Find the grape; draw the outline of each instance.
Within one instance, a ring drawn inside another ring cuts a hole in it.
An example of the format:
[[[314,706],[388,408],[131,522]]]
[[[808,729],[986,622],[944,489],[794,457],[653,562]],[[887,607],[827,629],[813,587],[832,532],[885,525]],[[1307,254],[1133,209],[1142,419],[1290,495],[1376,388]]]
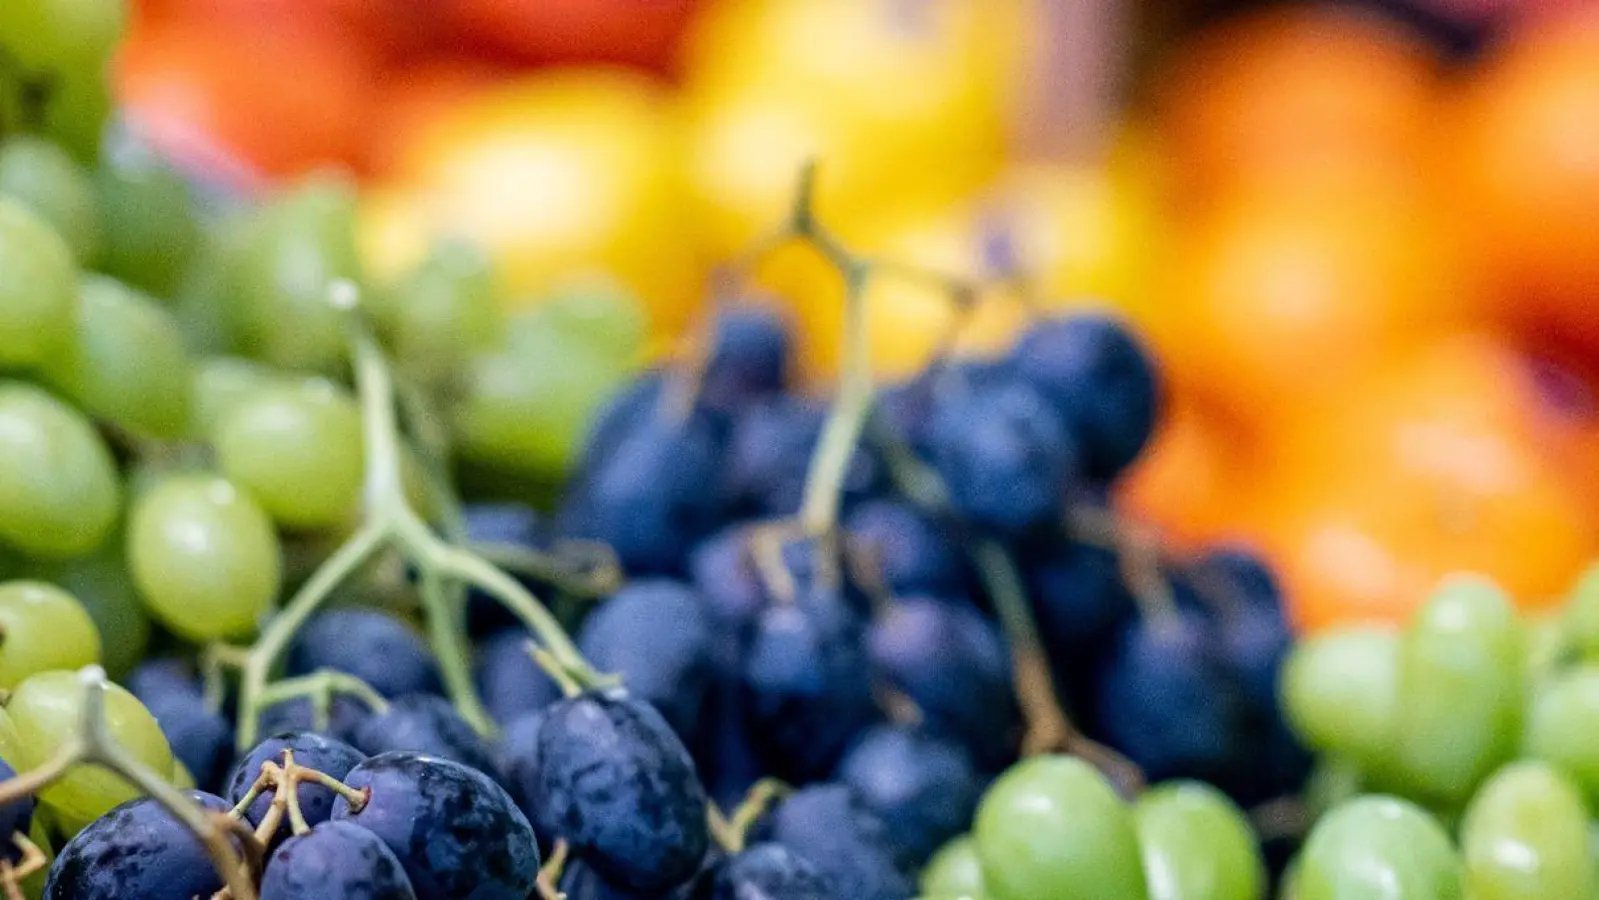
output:
[[[53,669],[73,669],[98,662],[102,640],[91,617],[74,597],[54,585],[35,581],[0,582],[0,688],[9,689],[36,673]],[[0,837],[7,833],[0,828]]]
[[[1309,747],[1349,758],[1361,766],[1380,767],[1390,754],[1399,723],[1399,636],[1388,630],[1361,627],[1314,636],[1294,647],[1284,665],[1282,687],[1283,705],[1292,726]]]
[[[101,543],[114,525],[119,503],[119,488],[112,456],[88,420],[75,410],[44,391],[30,385],[0,380],[0,540],[27,554],[44,558],[68,557],[89,552]]]
[[[191,418],[191,436],[210,442],[223,418],[238,404],[258,391],[271,387],[281,387],[297,383],[297,379],[262,363],[236,356],[216,355],[200,358],[193,367],[193,408]]]
[[[937,848],[969,826],[984,784],[964,746],[905,725],[879,725],[863,731],[842,761],[835,778],[853,790],[864,806],[883,821],[885,843],[904,870],[919,870]]]
[[[910,900],[914,886],[896,866],[883,822],[860,801],[849,787],[834,783],[811,783],[785,798],[757,827],[758,837],[786,847],[812,863],[840,896],[865,900]]]
[[[19,768],[36,768],[50,760],[77,732],[84,689],[74,672],[52,671],[36,674],[18,685],[6,706],[20,742],[17,751]],[[117,805],[138,795],[138,790],[109,771],[90,765],[73,766],[60,781],[41,791],[38,798],[66,834],[73,834]],[[109,684],[104,699],[109,734],[138,762],[159,773],[171,772],[174,758],[156,720],[134,696],[115,684]]]
[[[620,676],[632,696],[653,705],[685,741],[698,734],[710,684],[712,635],[700,597],[683,583],[665,579],[640,579],[630,582],[595,608],[584,621],[577,638],[580,651],[597,669]]]
[[[1220,791],[1200,782],[1171,782],[1149,791],[1135,804],[1134,811],[1150,900],[1260,900],[1266,896],[1267,880],[1266,867],[1253,832],[1242,811]]]
[[[1574,654],[1572,635],[1567,626],[1567,621],[1561,614],[1533,614],[1526,622],[1524,637],[1524,670],[1526,684],[1538,683],[1572,661]]]
[[[289,675],[308,675],[325,668],[354,675],[389,699],[415,693],[438,693],[442,691],[442,681],[437,662],[424,639],[412,628],[390,613],[369,608],[346,608],[324,611],[313,616],[298,633],[289,650],[285,668]]]
[[[621,354],[600,348],[552,327],[522,325],[517,341],[497,350],[473,356],[467,363],[462,396],[452,413],[462,459],[495,469],[554,478],[564,473],[574,459],[599,408],[633,371],[632,351]]]
[[[18,135],[6,139],[0,146],[0,193],[10,195],[28,206],[62,236],[79,264],[88,264],[95,260],[101,239],[93,189],[87,174],[59,146],[36,137]]]
[[[1350,898],[1381,898],[1385,900],[1461,900],[1463,867],[1444,829],[1428,814],[1412,804],[1395,798],[1374,795],[1355,799],[1333,810],[1313,828],[1303,849],[1295,881],[1297,900],[1346,900]]]
[[[512,317],[507,323],[509,344],[514,349],[533,349],[544,345],[547,334],[560,334],[591,347],[614,359],[629,359],[641,353],[648,335],[648,320],[638,298],[616,282],[608,280],[575,281],[553,289],[536,308]]]
[[[1133,814],[1104,777],[1089,764],[1075,757],[1054,755],[1029,758],[1012,767],[992,785],[978,808],[974,833],[990,900],[1079,900],[1097,900],[1114,897],[1120,900],[1142,900],[1148,896]]]
[[[288,529],[331,529],[349,521],[358,512],[364,468],[361,412],[352,399],[331,382],[312,380],[297,384],[262,388],[244,397],[220,417],[213,438],[223,474],[254,496],[274,520]]]
[[[35,801],[32,795],[24,795],[0,806],[0,858],[12,863],[17,861],[20,855],[12,839],[17,832],[27,833],[31,827],[35,809]],[[16,770],[3,760],[0,760],[0,782],[8,781],[17,775]]]
[[[49,876],[44,900],[126,900],[130,898],[206,898],[222,888],[222,881],[198,839],[164,807],[151,798],[138,798],[120,806],[85,829],[64,846]],[[188,797],[210,812],[226,812],[229,806],[218,797],[194,790]]]
[[[198,252],[202,237],[192,209],[186,183],[176,172],[151,157],[127,160],[117,159],[100,167],[94,175],[99,222],[104,226],[99,268],[107,274],[164,298],[173,296]]]
[[[981,863],[974,838],[968,833],[948,842],[933,855],[921,873],[920,886],[923,895],[930,900],[983,900],[985,892]]]
[[[91,165],[97,158],[101,133],[111,105],[104,72],[128,18],[124,0],[9,0],[0,6],[0,47],[6,48],[16,66],[49,85],[43,124],[46,133],[67,147],[80,162]]]
[[[475,682],[484,706],[499,724],[508,725],[524,713],[541,710],[561,697],[561,688],[535,662],[529,652],[530,633],[520,628],[513,627],[501,630],[478,644],[474,653]]]
[[[811,861],[780,844],[762,843],[750,847],[730,857],[715,875],[713,899],[718,900],[739,900],[743,898],[769,898],[785,900],[827,900],[838,896],[831,883]]]
[[[368,756],[391,751],[410,751],[424,753],[463,764],[504,782],[492,751],[482,736],[478,735],[449,701],[435,694],[411,694],[397,699],[359,724],[353,735],[353,744]]]
[[[1578,784],[1592,803],[1599,804],[1599,665],[1587,665],[1562,673],[1536,691],[1528,713],[1522,751],[1526,756],[1549,762],[1562,770]]]
[[[261,885],[261,900],[298,900],[312,896],[328,900],[415,900],[416,895],[399,861],[378,836],[360,826],[343,821],[331,821],[315,826],[309,833],[288,839],[269,860]]]
[[[93,621],[101,638],[101,662],[114,679],[128,672],[142,659],[150,636],[150,624],[128,568],[123,540],[110,539],[92,554],[67,561],[47,570],[45,578],[68,591],[80,601]]]
[[[329,287],[338,279],[358,280],[359,267],[353,235],[354,188],[343,180],[316,176],[276,199],[247,220],[230,257],[225,279],[235,317],[232,324],[237,345],[250,355],[285,368],[326,372],[333,370],[347,354],[342,312],[329,302]]]
[[[697,870],[709,845],[705,811],[707,798],[684,745],[654,708],[621,692],[611,694],[589,692],[551,704],[538,733],[537,770],[532,802],[541,834],[563,838],[603,876],[617,885],[641,891],[664,891],[689,879]]]
[[[1599,870],[1590,854],[1587,812],[1582,796],[1570,780],[1545,763],[1529,761],[1506,765],[1483,785],[1468,807],[1460,834],[1466,868],[1466,886],[1473,900],[1543,900],[1557,897],[1572,900],[1592,900]]]
[[[435,247],[428,259],[390,290],[375,293],[369,309],[396,358],[428,384],[457,372],[469,355],[489,349],[504,327],[495,275],[488,258],[477,247],[448,240]]]
[[[270,610],[280,586],[280,553],[278,540],[264,511],[246,494],[222,478],[201,474],[171,475],[135,500],[129,518],[127,552],[133,579],[152,615],[173,631],[194,641],[243,636],[254,630],[260,617]]]
[[[1400,645],[1400,700],[1404,720],[1397,739],[1397,765],[1409,790],[1449,802],[1463,802],[1475,786],[1515,750],[1524,698],[1523,677],[1524,653],[1520,623],[1509,599],[1489,582],[1473,578],[1454,578],[1442,584],[1413,620]]]
[[[292,751],[297,765],[340,779],[345,778],[349,771],[367,759],[366,755],[342,741],[312,732],[289,732],[267,738],[239,759],[227,776],[225,795],[232,805],[241,802],[261,773],[263,764],[269,762],[283,764],[285,751]],[[336,795],[330,788],[311,781],[301,781],[296,788],[296,795],[303,815],[309,824],[316,825],[330,819]],[[253,826],[259,826],[274,801],[276,788],[267,788],[245,810],[245,818]],[[275,843],[285,837],[289,829],[288,823],[283,823],[278,831],[268,837],[269,843]]]
[[[343,796],[334,801],[333,821],[348,820],[373,832],[389,846],[405,869],[420,900],[523,900],[533,892],[540,859],[532,828],[504,790],[482,774],[459,764],[411,753],[386,753],[358,764],[344,779],[351,788],[371,790],[369,802],[358,812],[352,812]]]
[[[70,343],[75,326],[78,298],[78,285],[71,254],[63,239],[21,201],[0,196],[0,367],[28,367],[52,358]]]
[[[188,426],[192,380],[190,363],[179,326],[168,311],[150,297],[104,276],[87,276],[81,283],[77,331],[68,349],[40,366],[47,381],[91,414],[137,432],[160,438],[182,435]]]
[[[1569,597],[1564,614],[1564,625],[1572,648],[1584,660],[1599,662],[1599,564],[1595,564],[1579,578]]]

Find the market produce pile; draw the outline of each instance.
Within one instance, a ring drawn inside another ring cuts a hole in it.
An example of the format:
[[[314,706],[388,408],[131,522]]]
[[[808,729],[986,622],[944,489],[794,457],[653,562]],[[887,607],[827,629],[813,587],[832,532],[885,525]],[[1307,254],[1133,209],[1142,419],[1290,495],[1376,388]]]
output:
[[[1031,313],[1014,344],[978,354],[953,339],[993,286],[931,270],[843,239],[817,207],[817,167],[798,172],[786,218],[713,283],[703,325],[673,354],[648,357],[643,318],[625,290],[593,284],[553,291],[509,314],[499,271],[471,245],[442,240],[393,277],[365,272],[355,250],[355,191],[342,179],[314,176],[246,204],[216,204],[133,143],[87,154],[105,110],[86,100],[62,121],[59,90],[98,96],[96,79],[36,85],[21,72],[95,70],[111,47],[91,29],[6,62],[0,108],[0,836],[0,896],[56,900],[912,900],[1599,899],[1592,804],[1599,803],[1599,568],[1548,611],[1528,612],[1486,578],[1459,574],[1439,582],[1407,621],[1293,633],[1278,578],[1248,546],[1164,543],[1112,503],[1169,399],[1159,357],[1119,312],[1082,306],[1066,314],[1027,284],[1000,285]],[[754,286],[761,263],[800,246],[841,282],[837,381],[818,395],[788,309]],[[892,277],[938,293],[954,315],[928,366],[878,382],[867,325],[873,285]],[[0,5],[0,34],[64,35],[59,5]]]

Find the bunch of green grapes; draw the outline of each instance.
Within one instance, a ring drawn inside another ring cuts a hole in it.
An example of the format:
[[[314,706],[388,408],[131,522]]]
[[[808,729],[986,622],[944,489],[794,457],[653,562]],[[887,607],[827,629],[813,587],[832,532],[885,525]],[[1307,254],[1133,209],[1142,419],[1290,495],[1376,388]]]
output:
[[[1491,583],[1469,576],[1446,580],[1405,628],[1355,627],[1315,636],[1296,647],[1285,668],[1284,705],[1293,727],[1324,759],[1313,800],[1329,808],[1305,844],[1293,881],[1298,900],[1355,896],[1382,881],[1401,886],[1385,896],[1519,900],[1538,897],[1599,898],[1599,867],[1591,846],[1590,807],[1599,797],[1599,576],[1599,570],[1583,579],[1563,609],[1530,621]]]

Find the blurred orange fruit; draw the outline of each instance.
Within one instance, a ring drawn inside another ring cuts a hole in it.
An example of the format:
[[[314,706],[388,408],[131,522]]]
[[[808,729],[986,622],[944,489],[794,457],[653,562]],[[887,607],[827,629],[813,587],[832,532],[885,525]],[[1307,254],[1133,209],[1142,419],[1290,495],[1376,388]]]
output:
[[[1458,129],[1449,148],[1455,177],[1451,193],[1476,240],[1473,248],[1492,270],[1502,315],[1541,343],[1565,344],[1575,356],[1590,358],[1599,350],[1599,12],[1590,6],[1534,24],[1516,36],[1465,86],[1458,109]]]
[[[701,2],[695,0],[458,0],[438,0],[437,12],[450,27],[479,45],[531,61],[566,63],[595,62],[626,63],[664,70],[672,60],[679,39]]]
[[[135,31],[122,46],[115,66],[114,83],[120,104],[133,124],[165,150],[182,159],[195,154],[233,156],[265,175],[290,175],[326,164],[349,163],[357,159],[370,107],[376,62],[360,47],[318,28],[280,22],[269,28],[175,20]]]
[[[363,158],[368,170],[380,177],[392,171],[435,120],[446,116],[456,107],[469,102],[472,97],[515,76],[494,62],[467,57],[442,57],[410,62],[402,67],[389,67],[382,73],[374,100],[373,121]]]
[[[1117,505],[1138,520],[1156,526],[1166,539],[1178,547],[1193,547],[1248,536],[1249,507],[1258,465],[1258,451],[1220,416],[1187,398],[1168,394],[1163,415],[1149,446],[1116,487]]]
[[[387,178],[365,194],[360,234],[364,258],[381,275],[391,275],[418,261],[432,240],[448,235],[478,243],[499,262],[512,302],[529,303],[564,285],[599,278],[615,278],[641,298],[660,332],[675,335],[693,316],[703,288],[685,226],[687,216],[680,186],[677,134],[659,88],[642,76],[619,69],[549,69],[478,93],[429,122],[406,147],[396,149]]]
[[[1244,190],[1180,230],[1168,262],[1160,266],[1161,286],[1143,320],[1174,382],[1189,387],[1242,424],[1264,428],[1292,409],[1335,392],[1362,373],[1438,330],[1441,324],[1468,318],[1474,309],[1460,281],[1451,237],[1408,183],[1401,180],[1343,182],[1331,178],[1319,183]]]
[[[1379,15],[1326,4],[1276,7],[1227,21],[1190,42],[1157,77],[1156,104],[1162,137],[1172,157],[1175,182],[1190,203],[1206,203],[1241,180],[1273,182],[1315,170],[1415,165],[1422,160],[1434,111],[1435,64],[1422,41]]]
[[[1436,579],[1455,571],[1478,571],[1496,579],[1528,609],[1550,606],[1596,550],[1593,480],[1570,476],[1556,465],[1564,450],[1591,444],[1594,421],[1550,418],[1524,361],[1489,337],[1466,335],[1440,340],[1405,360],[1371,374],[1339,400],[1306,411],[1295,427],[1284,428],[1274,449],[1263,495],[1271,506],[1262,524],[1263,538],[1283,573],[1297,622],[1309,631],[1350,620],[1402,621],[1420,604]]]

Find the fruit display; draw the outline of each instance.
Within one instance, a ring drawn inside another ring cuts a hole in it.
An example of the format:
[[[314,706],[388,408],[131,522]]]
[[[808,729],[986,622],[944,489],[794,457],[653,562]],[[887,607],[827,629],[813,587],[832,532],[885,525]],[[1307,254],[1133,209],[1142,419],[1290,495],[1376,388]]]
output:
[[[1431,39],[1374,12],[1315,5],[1248,11],[1181,37],[1138,76],[1147,89],[1085,159],[1016,150],[1021,55],[1049,52],[1046,1],[733,0],[386,3],[337,0],[6,0],[0,22],[0,897],[19,900],[1599,900],[1599,438],[1587,346],[1594,97],[1599,58],[1590,11],[1405,2]]]

